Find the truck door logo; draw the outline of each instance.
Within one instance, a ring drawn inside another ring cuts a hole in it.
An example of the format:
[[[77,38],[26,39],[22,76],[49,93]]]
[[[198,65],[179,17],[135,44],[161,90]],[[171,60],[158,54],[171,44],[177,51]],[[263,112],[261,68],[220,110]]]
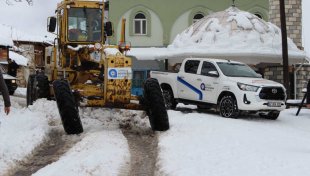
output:
[[[200,86],[201,90],[205,91],[206,87],[204,83],[203,82]]]

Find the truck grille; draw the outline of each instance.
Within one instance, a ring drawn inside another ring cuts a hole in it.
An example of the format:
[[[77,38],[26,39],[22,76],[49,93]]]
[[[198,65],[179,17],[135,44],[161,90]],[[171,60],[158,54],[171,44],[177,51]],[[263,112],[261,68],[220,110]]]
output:
[[[261,99],[270,100],[285,100],[285,93],[283,89],[284,88],[278,87],[263,87],[260,93],[259,92],[259,96]]]

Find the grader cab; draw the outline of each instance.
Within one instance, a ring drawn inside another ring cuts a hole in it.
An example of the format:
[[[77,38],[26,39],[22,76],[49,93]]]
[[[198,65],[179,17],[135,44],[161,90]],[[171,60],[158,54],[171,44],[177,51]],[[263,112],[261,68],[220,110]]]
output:
[[[34,101],[40,98],[52,99],[56,100],[62,122],[66,133],[71,134],[78,134],[83,132],[82,124],[79,116],[78,107],[100,107],[119,108],[141,110],[145,110],[149,117],[151,126],[153,130],[164,131],[169,129],[169,124],[168,117],[160,87],[157,80],[153,79],[146,80],[144,84],[144,97],[138,97],[131,95],[132,73],[132,60],[123,53],[130,48],[126,45],[123,36],[119,46],[114,46],[106,44],[107,38],[113,34],[112,22],[104,22],[104,2],[92,1],[68,0],[64,0],[57,5],[56,16],[48,17],[48,31],[56,34],[54,45],[46,55],[45,64],[44,69],[29,76],[27,87],[27,105],[32,105]]]

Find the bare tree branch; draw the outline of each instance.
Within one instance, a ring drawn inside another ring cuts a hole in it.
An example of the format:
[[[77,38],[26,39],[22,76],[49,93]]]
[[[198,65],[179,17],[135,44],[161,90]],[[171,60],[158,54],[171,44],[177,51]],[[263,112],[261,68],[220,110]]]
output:
[[[27,5],[33,5],[33,0],[6,0],[6,3],[9,5],[13,5],[12,1],[19,2],[25,1],[29,4]]]

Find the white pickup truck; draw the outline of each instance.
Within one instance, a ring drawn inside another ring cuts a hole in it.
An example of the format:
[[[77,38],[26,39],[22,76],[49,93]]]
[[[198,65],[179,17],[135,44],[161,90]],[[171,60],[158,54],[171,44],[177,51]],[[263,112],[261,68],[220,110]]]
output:
[[[264,79],[247,65],[242,63],[228,60],[201,58],[189,58],[184,60],[178,73],[163,72],[155,71],[151,71],[151,77],[158,80],[162,89],[167,109],[175,109],[178,102],[197,105],[199,107],[209,107],[214,106],[219,110],[221,117],[238,118],[240,112],[244,112],[257,113],[261,116],[273,120],[277,119],[281,110],[285,109],[286,90],[282,84],[272,81]]]

